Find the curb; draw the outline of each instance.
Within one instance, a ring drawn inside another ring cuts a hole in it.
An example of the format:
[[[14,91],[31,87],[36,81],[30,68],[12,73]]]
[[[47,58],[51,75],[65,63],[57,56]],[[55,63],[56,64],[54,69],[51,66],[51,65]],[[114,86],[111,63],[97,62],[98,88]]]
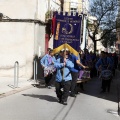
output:
[[[5,93],[0,94],[0,99],[14,94],[18,93],[31,88],[33,88],[38,84],[31,83],[31,84],[21,88],[15,88],[15,89]],[[39,84],[43,83],[42,84],[45,82],[43,81],[45,80],[40,79],[39,81],[38,79]]]
[[[0,94],[0,99],[6,97],[20,92],[34,87],[35,86],[30,85],[22,88],[17,88],[8,92]]]

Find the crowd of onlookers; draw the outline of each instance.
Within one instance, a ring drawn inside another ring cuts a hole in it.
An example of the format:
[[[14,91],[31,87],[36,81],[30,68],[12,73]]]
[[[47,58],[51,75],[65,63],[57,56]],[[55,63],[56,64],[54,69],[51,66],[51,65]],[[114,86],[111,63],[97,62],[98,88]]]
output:
[[[115,74],[115,69],[117,68],[118,62],[118,58],[116,53],[109,53],[102,51],[101,54],[96,54],[92,52],[89,52],[87,49],[83,51],[82,50],[80,51],[78,56],[76,56],[67,49],[61,50],[58,54],[54,54],[53,50],[49,48],[48,50],[48,54],[45,55],[40,61],[41,64],[44,70],[44,75],[46,87],[50,89],[53,87],[51,86],[55,86],[56,90],[56,94],[59,102],[65,105],[67,105],[67,99],[70,94],[71,97],[75,97],[78,91],[76,89],[76,82],[81,70],[84,70],[89,69],[90,73],[90,78],[98,76],[105,70],[106,72],[113,71],[111,72],[114,76]],[[106,92],[107,89],[108,93],[110,90],[110,86],[112,78],[112,74],[111,76],[108,80],[101,77],[102,81],[102,91],[100,92]],[[81,89],[84,90],[83,87],[83,83],[81,83]]]

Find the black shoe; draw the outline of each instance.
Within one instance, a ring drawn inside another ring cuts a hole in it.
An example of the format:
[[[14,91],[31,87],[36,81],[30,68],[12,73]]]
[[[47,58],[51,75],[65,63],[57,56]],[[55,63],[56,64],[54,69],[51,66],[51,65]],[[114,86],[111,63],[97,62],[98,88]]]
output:
[[[71,97],[76,97],[76,95],[74,94],[70,94]]]
[[[84,88],[82,88],[80,89],[84,92],[85,91]]]
[[[75,92],[76,95],[80,94],[80,92]]]
[[[110,90],[106,91],[109,93],[110,93]]]
[[[107,91],[102,90],[100,93],[105,93]]]
[[[66,105],[67,105],[67,102],[63,102],[62,100],[61,104]]]

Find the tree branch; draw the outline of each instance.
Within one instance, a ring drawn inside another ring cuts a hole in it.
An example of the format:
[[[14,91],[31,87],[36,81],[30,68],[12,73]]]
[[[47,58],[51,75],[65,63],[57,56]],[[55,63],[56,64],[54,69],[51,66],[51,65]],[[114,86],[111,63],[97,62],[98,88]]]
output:
[[[104,33],[100,39],[99,39],[95,41],[100,41],[101,40],[108,34],[112,32],[112,30],[113,30],[115,29],[111,29],[109,30],[108,30]]]
[[[112,11],[110,10],[114,9],[115,5],[114,7],[113,3],[112,1],[110,7],[107,8],[109,9],[107,9],[103,12],[103,6],[101,6],[102,8],[102,13],[104,14],[101,15],[99,19],[96,27],[94,31],[94,34],[96,34],[98,29],[100,25],[100,23],[102,19],[105,15],[106,13]]]
[[[90,34],[90,30],[88,28],[88,33],[89,37],[93,40],[93,36]]]

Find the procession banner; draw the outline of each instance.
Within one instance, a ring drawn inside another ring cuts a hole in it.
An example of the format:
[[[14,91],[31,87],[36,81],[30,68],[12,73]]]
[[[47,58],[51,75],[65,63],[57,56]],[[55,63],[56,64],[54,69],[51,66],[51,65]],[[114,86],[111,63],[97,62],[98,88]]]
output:
[[[68,12],[67,14],[66,12],[64,16],[63,13],[58,14],[57,12],[56,14],[55,28],[54,33],[54,42],[53,46],[55,54],[56,53],[60,51],[60,50],[64,48],[64,44],[66,44],[66,46],[73,54],[78,55],[78,52],[80,48],[80,42],[81,32],[81,28],[82,16],[78,15],[78,13],[76,13],[75,17],[73,14],[69,15],[68,16]]]

